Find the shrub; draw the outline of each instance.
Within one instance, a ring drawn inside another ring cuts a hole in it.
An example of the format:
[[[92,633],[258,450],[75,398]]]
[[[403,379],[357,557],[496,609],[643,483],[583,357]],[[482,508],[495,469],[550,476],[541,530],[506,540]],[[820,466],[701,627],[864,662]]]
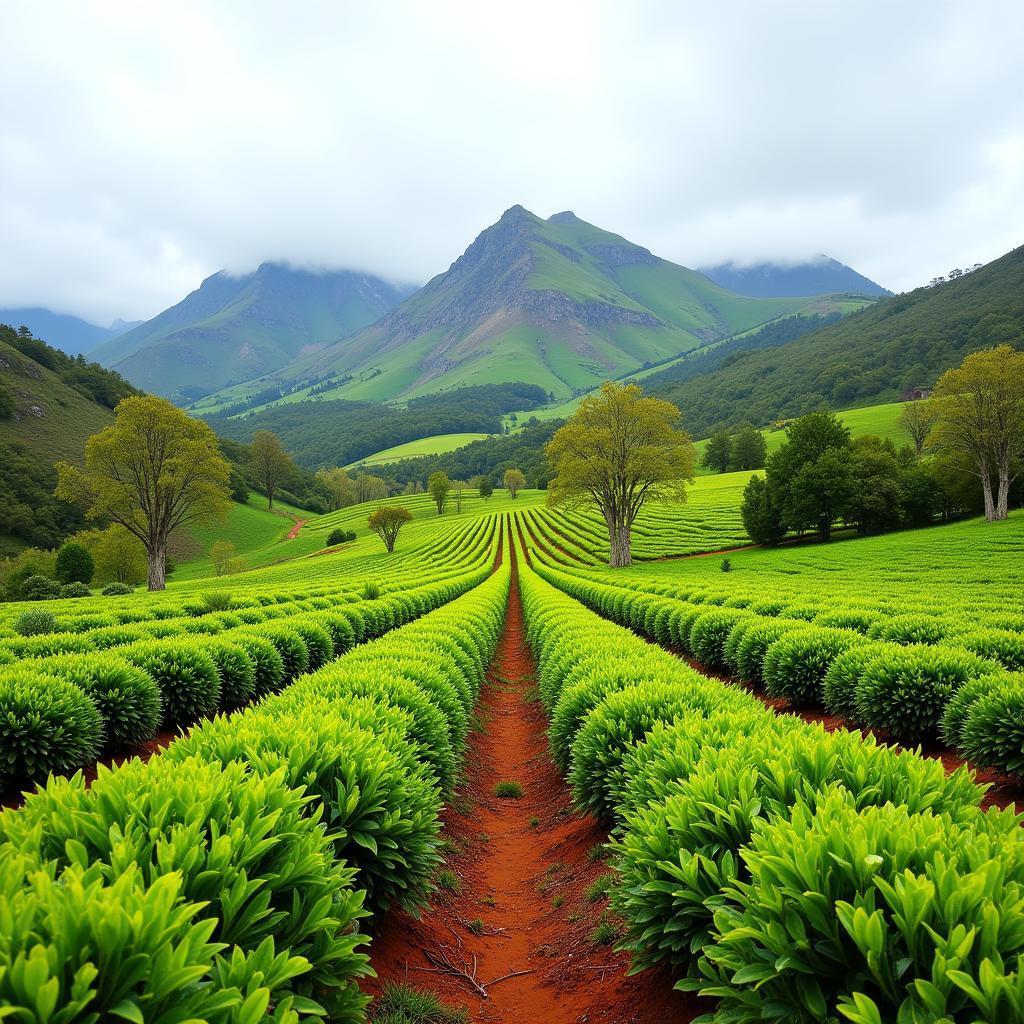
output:
[[[334,859],[331,838],[321,826],[319,810],[310,811],[302,790],[288,787],[283,771],[256,777],[245,763],[209,764],[193,758],[171,763],[161,758],[147,764],[135,760],[115,770],[100,768],[96,781],[87,789],[81,776],[55,781],[27,799],[22,811],[3,820],[5,837],[15,848],[64,867],[72,859],[100,865],[111,882],[127,863],[137,865],[147,885],[170,873],[181,872],[183,898],[205,905],[200,914],[215,921],[213,938],[249,952],[268,939],[294,957],[308,959],[310,969],[299,978],[293,994],[326,999],[332,1019],[355,1020],[364,1000],[353,980],[367,972],[367,957],[357,950],[367,939],[353,927],[364,914],[361,896],[350,889],[355,871]]]
[[[91,597],[91,591],[86,584],[79,582],[74,582],[61,586],[59,596],[63,599],[73,599]]]
[[[724,658],[724,648],[732,629],[741,621],[751,617],[751,613],[741,609],[725,608],[712,608],[697,616],[691,626],[689,634],[689,649],[696,660],[713,671],[721,671],[727,667]]]
[[[95,702],[79,687],[58,677],[25,667],[16,666],[0,669],[0,751],[0,789],[44,780],[49,774],[73,772],[95,760],[103,743],[103,723]]]
[[[503,780],[495,784],[494,791],[495,796],[499,798],[512,799],[520,799],[524,794],[524,790],[522,784],[516,781],[508,780]]]
[[[973,762],[1021,778],[1024,774],[1024,674],[1005,675],[988,692],[978,698],[969,708],[960,731],[960,747],[965,756]]]
[[[119,650],[119,654],[151,675],[160,689],[163,707],[163,724],[168,728],[190,725],[217,710],[220,698],[220,680],[215,662],[200,646],[187,640],[154,640],[136,643]]]
[[[376,583],[370,582],[366,582],[363,586],[361,593],[364,600],[378,600],[381,596],[381,589]]]
[[[904,743],[933,742],[938,738],[938,727],[948,701],[959,687],[969,678],[998,670],[996,664],[965,651],[927,645],[915,645],[892,651],[870,661],[864,668],[857,686],[856,705],[858,720],[872,727],[885,730],[894,738]]]
[[[999,662],[1005,667],[1013,671],[1024,670],[1024,635],[1016,632],[992,629],[972,631],[955,637],[955,644],[979,655]]]
[[[33,610],[21,613],[15,621],[13,627],[16,633],[26,637],[57,632],[57,623],[55,617],[51,612],[43,610]]]
[[[283,659],[275,646],[270,640],[247,631],[231,633],[230,640],[242,647],[254,662],[254,684],[252,699],[259,699],[280,689],[284,681],[285,668]]]
[[[990,818],[985,828],[958,827],[944,817],[889,805],[857,811],[846,794],[838,793],[822,800],[816,810],[800,802],[791,813],[756,831],[744,856],[752,879],[736,888],[737,910],[716,914],[716,941],[704,949],[704,980],[686,980],[679,985],[719,999],[718,1015],[730,1021],[783,1020],[797,1022],[849,1019],[858,1022],[993,1019],[992,1006],[1012,1006],[1018,984],[1014,973],[1024,940],[1019,929],[1007,927],[1008,907],[1015,917],[1024,896],[1024,859],[1007,832],[1017,826],[1008,814]]]
[[[234,607],[234,601],[232,596],[229,592],[215,591],[206,591],[201,595],[202,607],[201,614],[228,611]]]
[[[293,628],[282,622],[268,622],[258,627],[257,635],[270,641],[277,650],[283,662],[284,682],[290,682],[309,669],[309,650],[301,635]]]
[[[860,724],[856,705],[857,687],[862,673],[867,664],[889,651],[896,651],[899,647],[881,642],[870,642],[853,646],[836,656],[825,675],[822,685],[822,703],[829,713],[842,717],[847,724],[854,725]]]
[[[727,573],[731,571],[731,560],[727,557],[722,559],[720,565],[720,569],[723,573]]]
[[[92,556],[84,546],[73,541],[69,541],[61,546],[57,553],[55,567],[55,572],[57,580],[64,584],[75,583],[89,584],[92,580],[94,572],[94,562]]]
[[[1011,678],[1007,673],[999,672],[968,679],[954,692],[947,702],[940,723],[940,735],[944,743],[955,748],[960,747],[962,729],[969,712],[978,699],[997,688]]]
[[[334,546],[351,541],[355,540],[356,536],[355,532],[339,528],[331,530],[326,542],[326,547]]]
[[[203,649],[210,657],[216,666],[220,681],[220,692],[219,705],[220,710],[231,710],[244,706],[252,699],[256,689],[256,660],[243,645],[221,637],[214,637],[203,640]]]
[[[766,693],[771,696],[784,698],[797,707],[812,707],[820,704],[822,697],[822,683],[829,668],[836,657],[853,647],[867,642],[862,635],[850,630],[835,630],[812,626],[780,637],[768,649],[765,655],[762,670]]]
[[[308,671],[314,671],[335,658],[334,646],[330,633],[324,627],[309,619],[292,617],[288,623],[300,636],[306,645],[308,654]]]
[[[807,628],[799,622],[780,619],[766,619],[760,622],[756,621],[745,629],[742,637],[735,648],[734,660],[741,678],[755,685],[763,683],[763,664],[768,648],[780,638],[789,633]]]
[[[73,683],[92,698],[103,720],[106,746],[115,749],[143,742],[154,735],[161,719],[161,697],[159,688],[148,673],[114,654],[105,652],[92,654],[70,654],[44,659],[39,662],[39,669]]]
[[[867,632],[870,638],[890,641],[902,644],[937,644],[946,636],[947,626],[939,619],[933,616],[917,614],[904,614],[878,620]]]
[[[21,597],[25,600],[42,600],[55,599],[60,596],[60,584],[42,575],[34,575],[28,577],[21,586]]]

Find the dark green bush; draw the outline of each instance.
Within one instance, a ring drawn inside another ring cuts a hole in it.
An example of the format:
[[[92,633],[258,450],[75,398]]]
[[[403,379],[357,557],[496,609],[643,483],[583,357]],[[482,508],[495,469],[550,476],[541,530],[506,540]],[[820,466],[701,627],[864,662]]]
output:
[[[938,728],[948,701],[967,679],[999,670],[997,664],[963,650],[927,645],[915,645],[893,650],[872,660],[864,667],[857,686],[856,705],[858,720],[871,727],[884,730],[897,740],[904,743],[934,742],[938,737]]]
[[[1024,635],[1011,631],[991,629],[971,631],[955,637],[954,643],[983,657],[995,660],[1011,671],[1024,670]]]
[[[118,654],[147,672],[156,682],[160,690],[163,708],[163,723],[168,729],[189,725],[217,711],[220,698],[220,680],[215,661],[193,640],[154,640],[139,642],[118,650]]]
[[[256,635],[267,639],[274,645],[282,659],[284,672],[284,683],[290,682],[309,669],[309,650],[301,635],[293,628],[283,622],[270,622],[262,623],[256,630]]]
[[[336,528],[330,532],[326,542],[326,546],[333,546],[356,540],[356,535],[354,531],[350,531],[340,528]]]
[[[694,659],[712,671],[721,671],[727,668],[724,658],[724,649],[731,631],[739,622],[752,617],[748,611],[734,608],[712,608],[698,615],[691,625],[689,636],[689,649]]]
[[[1024,673],[1005,674],[995,682],[991,689],[970,705],[960,731],[960,747],[965,756],[973,763],[1012,775],[1019,779],[1024,776]]]
[[[133,589],[129,586],[123,583],[117,582],[112,582],[102,588],[101,593],[104,596],[123,596],[133,593]]]
[[[25,600],[42,600],[55,599],[60,596],[60,584],[44,576],[36,574],[27,578],[21,586],[21,597]]]
[[[202,609],[200,613],[203,614],[227,611],[234,607],[234,599],[230,593],[219,591],[208,591],[201,594]]]
[[[57,632],[57,621],[51,612],[43,610],[33,610],[21,613],[14,622],[13,627],[16,633],[26,637]]]
[[[0,669],[0,777],[0,790],[44,780],[49,774],[73,772],[95,760],[103,744],[103,722],[95,703],[79,686],[25,665]]]
[[[103,720],[106,747],[116,749],[139,743],[152,738],[160,724],[162,707],[159,687],[147,672],[113,653],[104,652],[91,654],[68,654],[39,660],[39,670],[58,676],[79,687],[93,699]]]
[[[88,550],[82,545],[76,542],[71,541],[62,545],[57,553],[55,573],[58,581],[63,584],[77,583],[88,584],[92,581],[94,571],[94,561]]]
[[[204,639],[203,649],[210,657],[216,666],[220,681],[220,691],[219,706],[220,710],[233,710],[241,707],[252,701],[256,686],[256,660],[246,649],[243,644],[218,636]]]
[[[71,599],[84,598],[92,596],[92,592],[86,584],[79,582],[72,582],[61,587],[59,595],[61,599]]]
[[[903,614],[879,620],[869,628],[868,634],[869,638],[889,641],[901,644],[936,644],[943,640],[949,627],[941,620],[933,616],[918,614]]]
[[[962,728],[973,705],[982,697],[998,688],[1013,677],[1003,671],[979,676],[967,680],[954,692],[947,702],[940,723],[940,735],[944,743],[954,748],[960,747]]]
[[[742,638],[736,646],[733,658],[741,678],[755,685],[763,684],[763,664],[767,651],[771,645],[784,635],[807,628],[805,624],[799,622],[780,619],[766,619],[761,622],[756,621],[745,629]]]
[[[280,689],[284,682],[284,662],[277,648],[269,639],[259,636],[248,630],[239,630],[228,635],[225,639],[242,647],[254,662],[254,684],[252,699],[257,700]]]
[[[329,662],[335,657],[334,645],[329,631],[311,618],[295,616],[289,620],[289,625],[299,634],[306,645],[308,653],[308,671],[312,672]]]

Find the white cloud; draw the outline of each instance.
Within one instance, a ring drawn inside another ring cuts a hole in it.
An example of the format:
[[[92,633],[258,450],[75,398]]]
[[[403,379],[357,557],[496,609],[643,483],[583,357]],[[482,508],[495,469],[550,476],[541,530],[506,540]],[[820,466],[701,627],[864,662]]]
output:
[[[407,3],[74,3],[24,3],[0,6],[0,239],[0,305],[43,305],[100,320],[153,315],[221,266],[244,271],[264,259],[368,269],[392,278],[422,281],[447,267],[478,232],[516,201],[542,215],[566,208],[689,266],[721,259],[787,258],[827,252],[892,288],[910,287],[953,266],[992,259],[1024,241],[1024,7],[1009,0],[974,6],[931,2],[842,4],[836,0],[698,5],[658,2]]]

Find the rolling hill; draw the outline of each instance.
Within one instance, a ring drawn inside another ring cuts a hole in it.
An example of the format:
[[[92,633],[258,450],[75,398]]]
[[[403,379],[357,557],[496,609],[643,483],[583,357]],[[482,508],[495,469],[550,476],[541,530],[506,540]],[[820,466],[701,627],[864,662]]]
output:
[[[1024,345],[1024,246],[956,280],[882,299],[871,307],[777,347],[731,352],[722,363],[710,362],[707,372],[691,376],[685,362],[647,378],[646,389],[679,405],[693,434],[700,437],[747,419],[760,426],[826,406],[836,409],[894,401],[908,388],[932,386],[942,371],[959,364],[967,353],[1003,343]]]
[[[50,344],[71,355],[88,354],[101,344],[123,334],[137,326],[142,321],[128,322],[116,319],[109,327],[103,327],[75,316],[56,313],[48,309],[38,307],[0,308],[0,324],[6,324],[16,329],[21,326],[27,326],[35,337],[47,339]]]
[[[492,226],[484,230],[453,265],[368,328],[301,358],[276,372],[196,404],[197,411],[214,411],[268,389],[280,388],[292,400],[303,400],[311,392],[352,400],[390,401],[467,386],[516,380],[540,385],[556,399],[775,318],[808,308],[820,313],[831,308],[828,299],[782,298],[757,299],[735,295],[696,272],[663,260],[644,248],[564,212],[543,220],[520,206],[513,206]]]
[[[734,262],[699,268],[700,272],[721,286],[739,294],[753,297],[808,296],[839,292],[875,296],[891,295],[889,291],[851,268],[824,254],[813,260],[791,264],[764,262],[747,265]]]
[[[99,346],[92,355],[145,390],[182,401],[193,400],[220,387],[271,372],[301,356],[376,321],[413,290],[364,273],[349,271],[313,272],[269,261],[250,273],[235,277],[223,270],[203,281],[199,288],[177,304],[121,336]]]

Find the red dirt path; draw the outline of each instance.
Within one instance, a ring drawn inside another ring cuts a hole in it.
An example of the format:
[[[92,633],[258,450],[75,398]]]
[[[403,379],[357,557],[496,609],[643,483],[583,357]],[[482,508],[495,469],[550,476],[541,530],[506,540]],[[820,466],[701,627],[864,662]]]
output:
[[[300,531],[307,521],[304,519],[295,519],[294,524],[288,534],[287,539],[291,540],[296,538]]]
[[[403,981],[433,990],[447,1003],[466,1007],[473,1020],[554,1024],[686,1024],[708,1005],[673,990],[668,973],[655,971],[627,978],[628,956],[589,941],[607,904],[585,900],[587,886],[609,869],[601,860],[590,860],[589,851],[607,838],[597,822],[572,812],[569,793],[548,755],[543,708],[531,697],[534,663],[526,641],[513,552],[511,592],[505,626],[481,696],[480,729],[473,732],[466,755],[466,779],[445,814],[445,835],[455,849],[447,865],[460,880],[459,893],[439,892],[419,922],[395,911],[378,926],[369,951],[379,979],[369,986],[375,993],[387,981]],[[424,951],[444,948],[456,962],[477,963],[477,977],[489,991],[484,999],[464,980],[435,972]],[[519,780],[525,791],[521,800],[497,799],[492,790],[499,780]],[[530,972],[487,986],[488,982],[514,971]],[[481,920],[485,933],[476,935],[469,923]]]

